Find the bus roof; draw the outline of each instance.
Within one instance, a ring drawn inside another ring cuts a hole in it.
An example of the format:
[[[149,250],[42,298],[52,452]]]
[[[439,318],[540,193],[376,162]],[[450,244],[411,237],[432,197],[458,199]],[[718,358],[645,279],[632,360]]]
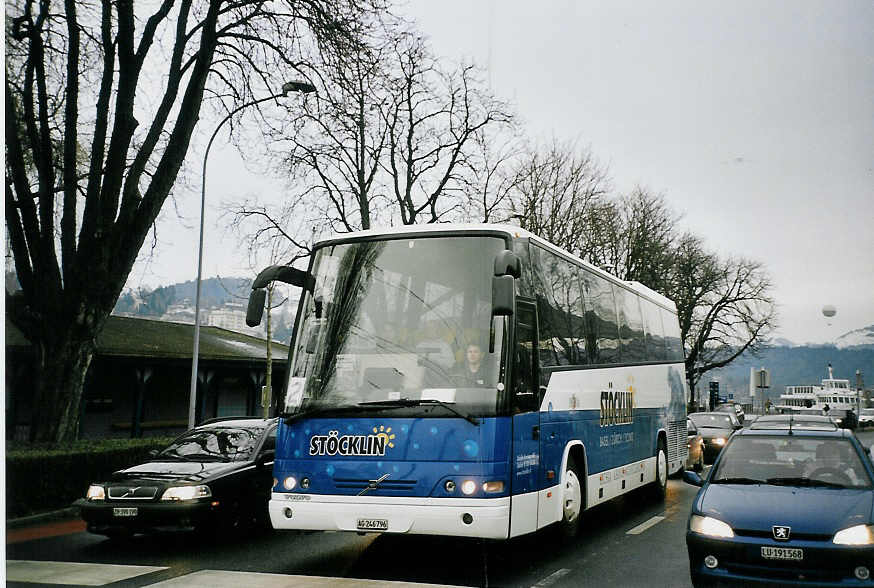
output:
[[[328,238],[318,240],[315,244],[315,248],[331,242],[342,242],[372,238],[411,235],[426,235],[430,233],[482,233],[487,232],[506,235],[512,238],[527,238],[572,260],[605,278],[649,298],[654,302],[676,313],[676,306],[674,302],[663,295],[636,281],[624,281],[604,270],[523,228],[517,226],[502,224],[468,223],[433,223],[429,224],[405,225],[394,227],[383,227],[347,233],[337,233]]]

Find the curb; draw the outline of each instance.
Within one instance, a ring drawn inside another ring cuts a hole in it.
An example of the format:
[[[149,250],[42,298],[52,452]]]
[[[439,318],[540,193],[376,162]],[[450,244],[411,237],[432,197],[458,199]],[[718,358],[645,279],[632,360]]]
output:
[[[68,507],[68,508],[36,514],[28,516],[9,519],[6,520],[6,529],[25,527],[53,521],[75,518],[79,516],[79,509],[76,507]]]

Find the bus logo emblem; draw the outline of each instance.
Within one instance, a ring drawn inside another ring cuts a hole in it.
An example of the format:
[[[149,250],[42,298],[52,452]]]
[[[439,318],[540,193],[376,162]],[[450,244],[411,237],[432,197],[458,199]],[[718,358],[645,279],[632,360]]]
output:
[[[347,435],[339,436],[339,432],[335,430],[329,431],[328,435],[314,435],[310,438],[309,455],[330,456],[385,456],[386,449],[394,447],[395,434],[391,432],[391,427],[380,426],[373,428],[373,433],[368,435]]]
[[[630,424],[633,422],[633,391],[607,390],[602,390],[600,401],[600,415],[599,424],[601,427],[617,425]]]

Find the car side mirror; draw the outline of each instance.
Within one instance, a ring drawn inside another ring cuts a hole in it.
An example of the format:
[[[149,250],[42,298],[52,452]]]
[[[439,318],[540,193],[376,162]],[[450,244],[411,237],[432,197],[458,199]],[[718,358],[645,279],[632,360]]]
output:
[[[699,487],[703,486],[704,481],[698,473],[693,471],[687,470],[683,472],[683,480],[687,483]]]

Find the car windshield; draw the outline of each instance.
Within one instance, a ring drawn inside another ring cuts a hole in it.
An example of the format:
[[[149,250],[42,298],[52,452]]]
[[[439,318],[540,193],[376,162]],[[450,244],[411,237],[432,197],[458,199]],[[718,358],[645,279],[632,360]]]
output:
[[[688,416],[698,427],[707,428],[715,428],[728,429],[733,428],[733,421],[729,415],[708,413],[694,413]]]
[[[176,440],[158,454],[157,459],[179,459],[187,461],[244,461],[249,459],[261,433],[261,429],[233,428],[209,428],[190,431]]]
[[[833,437],[826,438],[789,436],[745,436],[735,438],[723,451],[719,462],[710,479],[711,483],[759,483],[775,485],[835,487],[847,488],[871,488],[871,480],[857,451],[848,439]]]

